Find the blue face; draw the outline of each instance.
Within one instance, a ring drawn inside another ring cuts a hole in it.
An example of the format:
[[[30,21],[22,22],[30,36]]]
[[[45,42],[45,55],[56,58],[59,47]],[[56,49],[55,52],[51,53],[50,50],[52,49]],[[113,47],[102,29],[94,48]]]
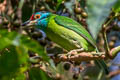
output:
[[[51,13],[47,12],[37,12],[31,16],[30,20],[29,20],[21,25],[25,26],[29,26],[33,25],[42,30],[45,30],[46,26],[47,28],[48,20],[48,15],[49,17]]]

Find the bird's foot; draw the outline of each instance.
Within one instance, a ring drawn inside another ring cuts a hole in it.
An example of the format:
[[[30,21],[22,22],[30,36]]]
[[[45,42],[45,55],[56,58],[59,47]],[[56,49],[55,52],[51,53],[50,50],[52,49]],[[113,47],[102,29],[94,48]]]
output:
[[[69,58],[70,58],[70,57],[75,55],[79,53],[84,51],[84,49],[82,48],[80,49],[76,49],[72,50],[65,55]]]
[[[98,53],[95,52],[90,53],[94,56],[98,56],[105,55],[105,53],[101,52],[96,52]]]

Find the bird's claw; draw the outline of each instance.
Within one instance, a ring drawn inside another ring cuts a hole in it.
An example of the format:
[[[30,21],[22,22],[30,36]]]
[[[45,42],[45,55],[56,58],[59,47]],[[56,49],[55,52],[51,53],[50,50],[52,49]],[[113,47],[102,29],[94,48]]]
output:
[[[100,56],[105,55],[105,53],[92,53],[93,56]]]
[[[83,52],[85,50],[82,48],[80,49],[78,49],[72,50],[66,54],[69,59],[71,56],[74,56],[80,52]]]
[[[75,50],[71,50],[73,51],[68,52],[66,55],[69,60],[71,56],[75,56],[78,52]]]

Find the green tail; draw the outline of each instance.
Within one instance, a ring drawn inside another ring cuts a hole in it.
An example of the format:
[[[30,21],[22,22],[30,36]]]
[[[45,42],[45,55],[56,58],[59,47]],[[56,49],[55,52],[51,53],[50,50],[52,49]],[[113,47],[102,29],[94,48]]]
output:
[[[104,70],[104,71],[107,75],[109,73],[108,68],[105,62],[103,61],[105,60],[95,60],[95,64],[101,69]]]

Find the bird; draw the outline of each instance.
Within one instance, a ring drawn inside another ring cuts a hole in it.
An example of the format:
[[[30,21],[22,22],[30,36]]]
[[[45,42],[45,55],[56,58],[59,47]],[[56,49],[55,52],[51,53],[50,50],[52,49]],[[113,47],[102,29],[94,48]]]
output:
[[[54,14],[50,12],[37,12],[33,14],[32,15],[29,20],[23,23],[22,26],[35,26],[35,28],[39,29],[45,32],[48,38],[54,42],[59,45],[63,48],[69,52],[75,50],[77,50],[86,52],[97,51],[98,53],[98,47],[97,49],[96,43],[95,41],[87,30],[80,24],[76,21],[71,18],[65,16],[61,16],[56,14]],[[107,66],[104,61],[105,60],[95,60],[95,62],[98,66],[99,64],[100,69],[103,69],[105,73],[109,74],[108,73],[108,69]]]

